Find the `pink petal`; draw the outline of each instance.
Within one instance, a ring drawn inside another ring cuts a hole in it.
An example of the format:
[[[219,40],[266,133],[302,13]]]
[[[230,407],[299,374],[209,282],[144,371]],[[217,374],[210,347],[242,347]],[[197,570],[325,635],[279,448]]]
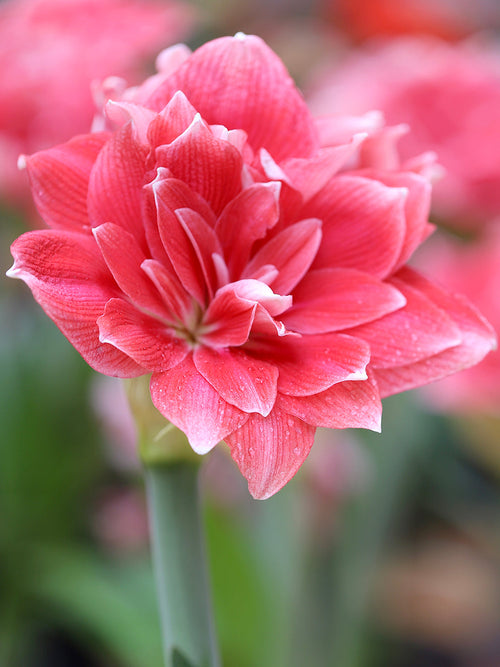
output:
[[[217,289],[218,283],[218,278],[213,258],[214,255],[221,255],[222,251],[219,241],[213,229],[197,212],[187,208],[175,210],[175,214],[182,226],[193,247],[207,287],[210,299]]]
[[[296,223],[282,230],[261,248],[251,260],[244,272],[244,276],[249,278],[264,266],[271,264],[277,268],[279,273],[272,283],[273,291],[279,294],[288,294],[302,278],[313,261],[321,241],[321,221],[317,219],[307,219]]]
[[[153,374],[150,387],[153,402],[157,408],[165,417],[186,434],[193,449],[199,454],[205,454],[221,440],[243,424],[248,419],[248,415],[225,401],[212,386],[195,368],[191,354],[177,366],[166,372]]]
[[[94,236],[106,263],[119,287],[137,306],[161,317],[167,318],[169,314],[157,291],[140,266],[146,258],[136,241],[133,235],[121,227],[112,223],[106,223],[93,229]]]
[[[164,189],[160,181],[157,187],[153,185],[158,218],[158,226],[161,239],[171,263],[183,287],[202,305],[207,301],[209,287],[206,277],[206,268],[199,263],[200,250],[193,241],[193,235],[189,233],[183,220],[171,210],[168,199],[164,201],[163,194]]]
[[[461,338],[459,344],[413,364],[375,371],[381,394],[385,396],[428,383],[469,367],[481,361],[488,352],[496,348],[496,336],[492,327],[464,297],[448,293],[429,282],[413,270],[406,268],[397,273],[397,282],[410,284],[428,297],[452,318],[460,332]]]
[[[202,347],[194,351],[194,362],[197,369],[222,397],[227,402],[246,412],[257,412],[266,417],[273,408],[276,399],[278,371],[274,365],[251,357],[243,351],[238,349],[213,349]]]
[[[90,173],[98,154],[110,136],[106,133],[97,133],[77,137],[66,143],[25,158],[35,203],[43,219],[49,227],[77,231],[90,230],[87,208],[87,195]]]
[[[278,389],[281,393],[297,396],[304,396],[321,392],[338,382],[366,378],[366,366],[370,360],[369,346],[362,340],[341,334],[319,334],[299,337],[283,338],[259,342],[259,346],[256,350],[261,357],[276,365],[279,371]]]
[[[128,102],[108,100],[105,109],[107,117],[118,126],[122,126],[128,122],[132,121],[136,136],[141,144],[149,145],[148,134],[149,126],[157,116],[156,113],[142,106]]]
[[[189,127],[196,115],[197,111],[190,103],[182,91],[177,91],[164,109],[162,109],[156,118],[151,124],[148,133],[148,139],[151,146],[156,147],[165,144],[171,143]]]
[[[340,175],[334,179],[304,207],[303,214],[319,217],[323,222],[323,240],[314,262],[314,269],[336,267],[355,268],[379,277],[387,277],[400,256],[406,232],[406,226],[404,210],[406,202],[407,190],[402,188],[390,188],[371,180],[357,176]]]
[[[305,397],[281,396],[281,403],[286,411],[311,424],[318,427],[337,428],[363,428],[379,432],[381,431],[382,406],[376,382],[371,372],[366,380],[340,382],[320,393]]]
[[[177,90],[182,90],[208,123],[221,124],[230,129],[244,129],[254,150],[264,145],[276,160],[292,156],[308,156],[316,146],[316,133],[314,124],[306,105],[281,61],[261,39],[254,36],[238,35],[214,40],[202,46],[149,98],[146,105],[153,109],[160,110]]]
[[[145,369],[113,346],[100,342],[97,321],[109,299],[119,294],[92,237],[79,233],[57,230],[44,230],[25,233],[14,242],[11,248],[15,263],[8,275],[23,280],[30,288],[35,299],[87,362],[96,370],[104,374],[122,377],[134,377],[146,373]]]
[[[258,183],[245,189],[226,206],[218,220],[215,229],[223,247],[224,253],[231,276],[239,278],[248,260],[253,243],[257,240],[264,237],[268,230],[275,225],[279,217],[279,201],[280,183],[273,182],[269,183]]]
[[[409,191],[405,205],[406,233],[401,252],[396,264],[395,268],[402,267],[416,249],[433,230],[433,226],[428,221],[431,199],[431,185],[427,179],[417,174],[410,172],[384,172],[369,170],[364,170],[363,175],[370,177],[390,187],[405,188]]]
[[[161,224],[167,230],[169,224],[178,225],[178,221],[175,217],[175,210],[182,208],[189,208],[197,212],[213,227],[215,223],[215,217],[209,206],[201,196],[195,192],[185,183],[177,179],[172,178],[170,172],[163,168],[159,168],[155,179],[144,187],[143,210],[143,217],[148,245],[154,258],[168,265],[170,262],[160,235],[159,224],[159,219],[156,202],[156,192],[160,195],[163,202]]]
[[[203,319],[203,326],[205,330],[202,335],[203,344],[212,346],[236,346],[243,345],[248,339],[253,322],[256,308],[256,302],[239,295],[232,283],[219,290],[210,304]]]
[[[174,367],[184,359],[188,352],[188,347],[182,339],[173,336],[171,330],[163,323],[141,312],[131,304],[119,298],[114,298],[107,303],[103,314],[97,321],[101,343],[111,343],[149,371],[163,371]]]
[[[294,188],[301,192],[303,199],[307,201],[322,189],[355,152],[359,145],[367,135],[358,134],[353,137],[349,143],[333,147],[322,148],[311,158],[291,158],[283,163],[282,167]]]
[[[231,449],[231,455],[248,481],[250,494],[257,499],[265,499],[277,492],[293,477],[308,455],[314,440],[315,428],[286,412],[277,405],[267,417],[253,413],[243,426],[224,439]]]
[[[321,269],[308,273],[294,290],[293,294],[294,304],[283,316],[283,321],[287,327],[301,333],[323,333],[340,330],[377,319],[400,308],[405,305],[406,299],[396,288],[366,273],[352,269]]]
[[[165,166],[172,172],[173,176],[183,181],[202,196],[211,206],[215,213],[220,213],[226,204],[241,190],[242,184],[241,178],[242,162],[241,154],[230,142],[215,138],[210,130],[201,119],[198,114],[188,129],[170,144],[158,147],[155,152],[158,164]]]
[[[136,141],[132,123],[128,123],[115,133],[101,151],[98,156],[90,176],[88,196],[88,207],[90,220],[93,227],[109,221],[119,225],[133,234],[144,251],[146,247],[142,219],[142,188],[144,184],[145,172],[145,162],[147,149]]]
[[[174,318],[182,323],[192,308],[192,301],[189,295],[182,286],[174,272],[169,270],[163,265],[155,260],[145,260],[141,265],[142,269],[154,284],[161,295],[168,310]]]
[[[461,340],[460,330],[445,311],[437,306],[421,292],[399,280],[392,280],[393,285],[405,296],[407,302],[404,307],[375,321],[352,328],[348,332],[369,342],[371,352],[371,360],[370,365],[374,368],[388,368],[416,362],[459,344]]]

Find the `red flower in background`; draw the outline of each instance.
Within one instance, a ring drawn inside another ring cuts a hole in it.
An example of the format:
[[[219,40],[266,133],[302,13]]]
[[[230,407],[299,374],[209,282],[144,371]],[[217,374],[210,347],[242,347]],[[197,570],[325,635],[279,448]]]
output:
[[[395,36],[403,34],[429,34],[448,39],[456,39],[463,37],[477,29],[491,27],[491,19],[495,17],[498,21],[498,11],[490,0],[477,0],[473,4],[466,0],[323,0],[328,12],[337,26],[341,26],[342,30],[356,40],[362,40],[376,36]]]
[[[175,47],[160,58],[161,73],[106,106],[109,130],[83,136],[25,159],[38,209],[51,229],[25,233],[12,246],[15,263],[9,274],[26,281],[38,302],[92,367],[105,374],[130,377],[151,373],[151,396],[160,413],[186,433],[195,451],[204,454],[224,438],[256,498],[270,497],[295,474],[310,450],[316,426],[380,428],[380,397],[416,386],[475,363],[495,345],[493,331],[466,301],[445,293],[403,265],[429,232],[428,213],[430,192],[424,159],[400,165],[396,150],[397,131],[380,127],[378,116],[313,119],[280,60],[258,37],[240,35],[211,42],[192,53]]]
[[[66,140],[79,133],[89,131],[95,110],[90,87],[93,80],[102,78],[111,72],[135,80],[143,73],[142,65],[160,49],[183,37],[192,21],[192,11],[177,1],[158,2],[154,0],[11,0],[0,3],[0,95],[2,99],[0,110],[0,197],[19,205],[27,194],[26,182],[16,167],[18,154],[33,152]]]
[[[363,113],[371,109],[381,109],[388,123],[407,123],[411,129],[401,141],[402,156],[406,158],[423,151],[434,150],[446,172],[433,189],[433,211],[449,225],[475,228],[500,214],[500,162],[498,158],[500,150],[500,53],[495,46],[467,44],[452,45],[430,38],[402,38],[385,44],[374,45],[355,51],[343,62],[327,71],[315,85],[308,101],[314,112]]]

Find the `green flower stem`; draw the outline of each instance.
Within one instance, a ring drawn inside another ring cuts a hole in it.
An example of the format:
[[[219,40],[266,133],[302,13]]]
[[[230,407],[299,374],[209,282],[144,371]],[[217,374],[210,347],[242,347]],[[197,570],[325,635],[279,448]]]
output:
[[[145,466],[150,520],[153,560],[157,584],[166,667],[218,667],[220,663],[215,639],[211,608],[205,550],[200,510],[198,483],[198,465],[190,462]]]

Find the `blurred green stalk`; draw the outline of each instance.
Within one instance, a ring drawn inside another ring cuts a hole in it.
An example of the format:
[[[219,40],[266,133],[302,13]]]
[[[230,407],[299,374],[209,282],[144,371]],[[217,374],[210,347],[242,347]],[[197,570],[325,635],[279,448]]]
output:
[[[208,579],[208,572],[200,508],[198,481],[199,464],[192,462],[180,462],[167,464],[145,465],[145,472],[149,509],[153,562],[157,586],[166,667],[219,667],[220,663],[216,644]]]

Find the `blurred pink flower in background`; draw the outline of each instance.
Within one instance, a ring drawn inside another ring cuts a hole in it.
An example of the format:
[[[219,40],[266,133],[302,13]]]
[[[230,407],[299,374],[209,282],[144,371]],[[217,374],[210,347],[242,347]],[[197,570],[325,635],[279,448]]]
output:
[[[9,0],[0,4],[0,153],[0,198],[14,205],[21,205],[29,198],[26,175],[18,172],[17,159],[20,153],[30,153],[64,141],[77,134],[89,131],[95,110],[90,83],[113,73],[134,81],[144,74],[145,63],[160,49],[185,36],[193,21],[193,10],[176,0],[161,1],[151,0]]]
[[[160,73],[106,105],[108,130],[83,136],[25,159],[36,204],[51,229],[25,233],[11,247],[16,262],[8,275],[24,279],[43,308],[92,367],[105,374],[128,377],[151,374],[151,396],[160,413],[186,433],[194,450],[203,455],[224,439],[255,497],[266,498],[280,489],[296,472],[310,451],[317,426],[380,428],[381,397],[418,386],[478,362],[495,345],[492,329],[467,301],[444,292],[404,265],[432,228],[427,221],[430,198],[427,158],[400,163],[396,147],[398,129],[382,127],[378,115],[313,118],[279,58],[257,37],[240,35],[211,41],[192,54],[184,47],[171,48],[159,58]]]
[[[323,0],[326,15],[331,17],[334,24],[355,40],[362,40],[375,36],[395,36],[405,34],[429,34],[448,39],[457,39],[483,27],[490,28],[494,20],[499,20],[498,4],[493,0],[477,0],[473,3],[468,0]]]
[[[452,291],[465,294],[477,305],[496,330],[500,333],[500,221],[495,221],[485,230],[481,238],[472,243],[454,238],[449,235],[434,238],[418,257],[419,267],[433,275],[439,282]],[[500,416],[500,351],[496,350],[489,353],[483,362],[475,367],[461,372],[453,377],[452,381],[446,379],[425,388],[425,394],[434,408],[449,410],[460,413],[482,413]]]
[[[407,157],[423,151],[434,150],[446,172],[433,189],[433,212],[443,221],[452,226],[474,228],[500,214],[500,122],[500,50],[494,45],[466,43],[453,45],[430,38],[403,38],[382,44],[374,44],[349,53],[344,61],[329,67],[312,86],[309,103],[314,112],[362,113],[372,109],[382,110],[388,124],[407,123],[411,129],[401,140],[402,156]]]

